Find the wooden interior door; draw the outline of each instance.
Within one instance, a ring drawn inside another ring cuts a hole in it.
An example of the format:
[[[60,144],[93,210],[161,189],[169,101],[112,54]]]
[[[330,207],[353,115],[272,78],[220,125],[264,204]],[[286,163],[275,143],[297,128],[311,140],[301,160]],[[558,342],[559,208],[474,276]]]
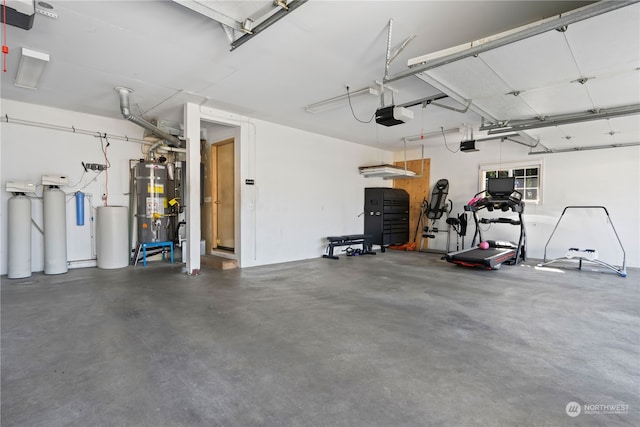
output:
[[[213,145],[211,150],[212,176],[212,188],[213,208],[212,223],[213,237],[212,248],[234,251],[235,247],[235,161],[234,149],[235,147],[234,139],[229,139]]]
[[[421,213],[420,206],[424,199],[430,197],[430,159],[421,159],[407,161],[407,169],[423,176],[416,178],[402,178],[393,180],[393,188],[404,189],[408,193],[410,198],[409,219],[409,242],[415,242],[419,244],[421,235],[421,230],[418,231],[418,238],[416,239],[416,230]],[[405,165],[404,160],[400,162],[395,162],[394,166],[404,168]],[[423,170],[423,160],[424,162],[424,173]]]

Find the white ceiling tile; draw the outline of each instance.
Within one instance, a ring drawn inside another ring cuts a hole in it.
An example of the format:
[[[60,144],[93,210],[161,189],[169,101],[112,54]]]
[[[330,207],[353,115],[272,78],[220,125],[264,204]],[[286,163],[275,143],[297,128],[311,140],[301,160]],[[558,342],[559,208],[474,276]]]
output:
[[[546,148],[559,150],[584,147],[585,148],[597,146],[621,144],[634,143],[640,142],[640,121],[637,116],[625,117],[585,122],[537,129],[532,130],[527,133],[541,142]]]
[[[597,108],[606,108],[627,105],[640,104],[640,71],[636,70],[632,70],[624,73],[600,77],[589,80],[585,84],[589,91]]]
[[[577,82],[573,83],[535,90],[527,91],[520,94],[519,97],[523,98],[537,113],[536,115],[543,116],[574,113],[591,110],[593,107],[586,88]]]
[[[430,78],[434,79],[465,99],[472,100],[473,104],[489,114],[489,118],[502,119],[528,118],[536,113],[520,99],[508,94],[510,88],[504,84],[502,80],[481,61],[476,58],[468,58],[463,60],[426,72]]]
[[[576,146],[575,142],[572,136],[568,134],[558,127],[548,127],[546,128],[542,128],[536,129],[526,132],[530,136],[539,141],[542,146],[533,148],[536,150],[542,150],[543,146],[549,149],[564,149],[575,148]]]
[[[476,103],[479,107],[488,112],[499,120],[513,120],[529,118],[536,115],[536,111],[531,108],[524,100],[521,96],[516,96],[508,94],[496,94],[495,96],[483,98]]]
[[[570,124],[559,126],[566,134],[576,138],[589,138],[602,139],[607,136],[610,129],[606,120],[596,120],[592,121]]]
[[[619,144],[636,143],[640,143],[640,118],[637,114],[636,115],[628,116],[612,118],[607,121],[611,132],[613,132],[612,141]]]
[[[637,3],[596,17],[570,25],[565,34],[568,40],[579,67],[585,77],[596,77],[600,74],[614,71],[631,70],[640,66],[640,4]]]
[[[545,33],[483,53],[479,56],[506,81],[509,86],[515,90],[524,90],[549,86],[565,81],[570,81],[578,78],[579,74],[571,57],[571,53],[564,39],[563,34],[557,31],[550,31]]]
[[[640,142],[640,117],[636,115],[632,115],[626,116],[612,118],[608,120],[610,128],[614,131],[617,132],[628,134],[630,138],[635,138],[635,142]]]
[[[427,72],[428,75],[443,83],[461,95],[468,99],[478,100],[495,95],[497,93],[506,93],[511,91],[511,88],[507,85],[482,61],[479,58],[471,57],[445,65]]]
[[[391,74],[406,70],[406,59],[491,35],[583,6],[585,1],[473,1],[457,2],[435,1],[310,1],[232,53],[222,25],[171,1],[60,1],[56,3],[57,21],[37,15],[33,29],[25,31],[9,25],[7,39],[11,49],[7,59],[9,71],[1,81],[3,98],[121,118],[113,85],[133,87],[132,107],[155,114],[181,116],[185,98],[262,119],[373,146],[388,141],[396,147],[403,136],[455,127],[465,123],[479,124],[480,116],[471,112],[463,114],[429,105],[424,111],[413,106],[416,119],[403,125],[384,129],[376,124],[364,125],[356,121],[346,105],[335,111],[314,115],[304,111],[305,105],[342,94],[347,84],[354,88],[366,87],[383,78],[389,19],[394,18],[392,45],[395,50],[409,34],[417,36],[391,65]],[[589,109],[582,97],[556,88],[564,84],[571,67],[561,62],[563,46],[555,40],[563,34],[552,31],[542,37],[549,46],[539,46],[538,40],[519,42],[501,52],[489,53],[448,65],[431,73],[462,96],[502,119],[514,119]],[[627,69],[638,53],[638,14],[628,17],[627,6],[606,26],[594,18],[571,26],[566,34],[575,45],[580,65],[591,63],[603,72],[587,83],[596,104],[634,100],[630,94],[638,85],[627,76],[611,87],[605,87],[604,76],[610,70]],[[30,92],[13,85],[21,45],[52,54],[39,90]],[[432,89],[413,77],[390,84],[397,87],[396,104],[413,100]],[[214,5],[234,8],[239,17],[270,2],[202,0]],[[380,100],[374,99],[353,104],[358,117],[370,117]],[[514,89],[527,89],[518,97],[504,95]],[[590,45],[592,37],[604,41],[595,49]],[[507,82],[501,80],[484,62],[484,58]],[[526,104],[529,96],[536,112]],[[554,90],[543,91],[550,84]],[[609,101],[608,92],[616,99]]]

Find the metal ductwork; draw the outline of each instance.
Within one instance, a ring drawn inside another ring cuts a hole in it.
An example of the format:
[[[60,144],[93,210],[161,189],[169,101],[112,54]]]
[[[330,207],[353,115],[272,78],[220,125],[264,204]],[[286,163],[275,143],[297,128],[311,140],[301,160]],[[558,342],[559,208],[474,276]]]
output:
[[[125,87],[117,87],[114,89],[118,92],[120,100],[120,106],[121,112],[124,118],[151,132],[155,135],[161,138],[167,142],[167,144],[173,147],[180,147],[181,143],[180,139],[160,129],[151,123],[140,117],[135,116],[130,112],[129,101],[129,94],[133,92],[133,90]]]

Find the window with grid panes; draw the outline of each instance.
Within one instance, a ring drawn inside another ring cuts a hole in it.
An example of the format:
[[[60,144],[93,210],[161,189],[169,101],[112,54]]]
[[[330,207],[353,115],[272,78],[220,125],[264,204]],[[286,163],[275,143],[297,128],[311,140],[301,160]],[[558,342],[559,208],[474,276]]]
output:
[[[498,165],[480,165],[480,191],[486,190],[488,178],[515,177],[515,189],[521,192],[523,196],[523,200],[528,203],[541,204],[542,200],[542,160],[531,162],[505,163]]]

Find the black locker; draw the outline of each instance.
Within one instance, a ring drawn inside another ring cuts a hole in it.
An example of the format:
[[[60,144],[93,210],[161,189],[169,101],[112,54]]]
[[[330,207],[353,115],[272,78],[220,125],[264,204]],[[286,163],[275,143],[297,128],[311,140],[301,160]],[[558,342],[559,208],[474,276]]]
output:
[[[385,246],[407,243],[409,240],[409,195],[405,190],[382,187],[365,188],[364,221],[364,233],[373,236],[372,244],[382,245],[383,251]]]

